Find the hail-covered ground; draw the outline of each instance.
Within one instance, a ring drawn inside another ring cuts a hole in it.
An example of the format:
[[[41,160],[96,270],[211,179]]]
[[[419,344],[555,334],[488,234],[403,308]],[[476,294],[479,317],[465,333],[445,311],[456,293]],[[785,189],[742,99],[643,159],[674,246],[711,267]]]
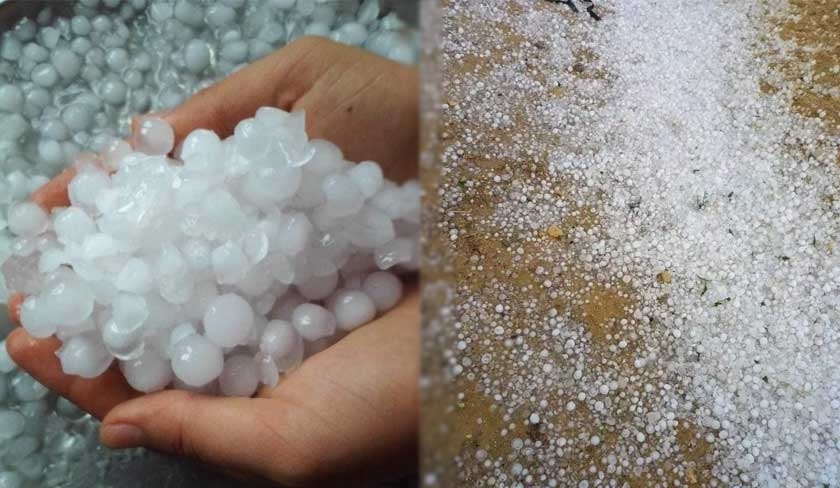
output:
[[[497,0],[478,10],[465,1],[446,1],[441,10],[439,117],[429,138],[438,176],[427,209],[427,311],[423,482],[430,486],[840,486],[840,339],[837,199],[840,166],[840,6],[832,0],[661,2],[635,0],[588,2]]]
[[[4,22],[28,14],[0,33],[0,264],[13,253],[10,224],[32,228],[43,215],[31,207],[19,207],[14,216],[7,215],[11,207],[76,159],[80,151],[100,150],[104,142],[127,133],[131,116],[176,106],[189,96],[301,35],[320,35],[362,47],[394,60],[414,62],[416,31],[380,0],[79,0],[75,2],[0,2]],[[57,397],[14,364],[0,344],[0,487],[80,486],[224,486],[230,484],[215,476],[203,475],[182,461],[175,463],[145,451],[110,453],[98,443],[96,421],[65,400]],[[9,331],[5,308],[8,291],[0,275],[0,336]],[[73,233],[87,220],[77,212],[69,211],[63,220],[67,231]]]

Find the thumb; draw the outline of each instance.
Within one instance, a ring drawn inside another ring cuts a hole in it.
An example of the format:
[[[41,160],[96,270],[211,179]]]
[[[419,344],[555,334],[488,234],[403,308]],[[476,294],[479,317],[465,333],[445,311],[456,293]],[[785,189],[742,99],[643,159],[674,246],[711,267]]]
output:
[[[189,456],[213,465],[238,471],[266,475],[264,467],[272,465],[270,456],[276,456],[277,439],[269,433],[273,431],[265,427],[254,402],[265,401],[257,398],[227,398],[206,396],[184,391],[169,390],[147,395],[128,401],[113,408],[103,420],[100,430],[100,440],[109,448],[145,447],[169,454]]]

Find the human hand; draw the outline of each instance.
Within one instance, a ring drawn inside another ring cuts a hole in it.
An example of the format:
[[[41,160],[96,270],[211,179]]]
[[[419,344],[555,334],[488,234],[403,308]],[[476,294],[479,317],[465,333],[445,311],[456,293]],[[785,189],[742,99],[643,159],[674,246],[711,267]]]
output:
[[[304,37],[293,42],[214,85],[199,92],[179,107],[156,115],[172,125],[177,141],[181,141],[191,131],[198,128],[213,130],[223,137],[230,135],[239,121],[252,116],[260,106],[274,106],[288,111],[305,109],[308,135],[312,138],[326,139],[340,147],[346,159],[353,161],[373,160],[380,164],[386,177],[401,182],[417,176],[419,105],[419,81],[416,69],[378,56],[358,48],[348,46],[319,37]],[[70,205],[66,188],[76,171],[70,167],[32,195],[32,199],[45,208]]]
[[[255,398],[218,398],[180,391],[166,391],[144,396],[130,388],[116,367],[94,380],[65,375],[54,353],[61,343],[55,338],[35,339],[19,328],[9,335],[6,344],[13,359],[38,380],[102,420],[101,437],[104,444],[117,448],[141,445],[171,453],[193,456],[217,466],[291,485],[339,478],[346,487],[354,479],[368,478],[413,466],[417,432],[417,379],[419,371],[419,305],[416,291],[411,291],[400,306],[311,358],[272,389],[262,389]],[[160,115],[173,125],[178,140],[195,128],[208,128],[229,136],[238,121],[265,105],[307,112],[307,129],[311,137],[332,140],[353,160],[371,159],[382,163],[389,178],[405,179],[416,174],[417,134],[417,79],[414,70],[356,49],[319,39],[301,39],[195,96],[182,106]],[[34,193],[33,200],[48,209],[69,204],[65,187],[74,174],[70,169]],[[20,299],[19,295],[9,306],[16,322]]]
[[[45,385],[103,421],[100,432],[102,442],[113,449],[142,446],[168,453],[193,457],[214,466],[292,486],[340,482],[342,487],[412,469],[415,464],[418,408],[417,380],[419,373],[419,297],[413,288],[397,307],[371,323],[356,330],[332,346],[310,358],[273,388],[262,388],[254,398],[213,397],[179,390],[167,390],[145,395],[131,389],[116,366],[92,380],[64,374],[55,352],[61,343],[56,338],[34,339],[20,327],[7,336],[6,347],[17,364]],[[12,307],[16,324],[18,308]]]

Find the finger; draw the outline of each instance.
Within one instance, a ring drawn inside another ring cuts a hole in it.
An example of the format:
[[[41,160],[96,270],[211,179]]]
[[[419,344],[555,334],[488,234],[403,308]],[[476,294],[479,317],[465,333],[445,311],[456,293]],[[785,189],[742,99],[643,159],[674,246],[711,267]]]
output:
[[[361,480],[378,478],[412,469],[416,465],[418,417],[419,337],[420,312],[418,294],[410,292],[399,306],[375,321],[358,329],[336,344],[309,359],[294,373],[271,392],[272,396],[285,405],[294,405],[295,409],[286,409],[293,418],[285,420],[280,429],[302,451],[320,453],[314,476]],[[318,446],[330,445],[329,451]]]
[[[168,390],[143,396],[120,405],[113,409],[104,419],[100,431],[100,439],[107,446],[118,449],[142,446],[169,454],[189,456],[219,467],[252,473],[265,474],[263,468],[287,461],[293,461],[295,449],[290,445],[279,445],[273,429],[265,424],[257,410],[260,403],[268,401],[263,399],[214,397],[178,390]]]
[[[65,207],[70,205],[68,186],[76,173],[76,169],[72,167],[66,169],[51,180],[32,193],[31,200],[42,207],[47,213],[56,207]]]
[[[7,310],[8,316],[12,324],[20,326],[20,308],[25,298],[23,295],[24,294],[16,293],[9,297],[7,305]]]
[[[23,328],[12,331],[6,338],[7,351],[15,362],[41,383],[99,419],[103,418],[115,405],[141,395],[129,387],[118,369],[112,368],[96,378],[89,379],[63,373],[60,362],[56,354],[61,342],[55,337],[40,339],[33,338]]]

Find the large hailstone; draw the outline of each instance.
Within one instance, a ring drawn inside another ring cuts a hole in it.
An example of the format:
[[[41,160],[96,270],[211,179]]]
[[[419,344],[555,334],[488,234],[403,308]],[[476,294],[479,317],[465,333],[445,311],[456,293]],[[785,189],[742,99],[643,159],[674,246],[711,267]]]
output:
[[[176,148],[172,129],[161,119],[142,120],[130,146],[122,141],[107,142],[101,154],[80,154],[77,159],[78,172],[68,186],[71,205],[48,214],[34,203],[20,203],[10,210],[9,227],[18,237],[4,269],[8,282],[26,287],[21,312],[22,326],[35,337],[56,336],[64,343],[57,353],[64,372],[88,378],[101,374],[116,361],[131,387],[146,393],[170,386],[237,396],[251,396],[262,385],[274,386],[280,376],[296,368],[302,360],[395,306],[402,293],[401,281],[389,270],[415,270],[418,261],[419,187],[414,181],[399,186],[383,178],[381,168],[371,161],[355,164],[345,160],[339,148],[326,141],[307,139],[304,115],[266,107],[237,125],[233,136],[223,140],[208,130],[195,130]]]

